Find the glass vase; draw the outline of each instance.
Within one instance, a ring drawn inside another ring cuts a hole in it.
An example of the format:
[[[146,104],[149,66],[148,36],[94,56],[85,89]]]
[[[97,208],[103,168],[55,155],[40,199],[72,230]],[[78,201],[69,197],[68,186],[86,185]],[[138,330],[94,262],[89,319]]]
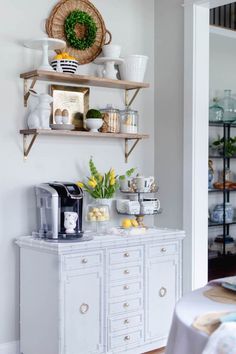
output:
[[[230,123],[235,121],[236,119],[236,103],[235,99],[231,96],[231,90],[224,90],[224,97],[222,101],[220,101],[220,106],[222,106],[224,110],[224,115],[223,122],[226,123]]]
[[[224,116],[224,110],[219,104],[219,100],[216,98],[214,98],[213,101],[214,102],[212,106],[209,107],[209,121],[213,123],[216,123],[223,122]]]

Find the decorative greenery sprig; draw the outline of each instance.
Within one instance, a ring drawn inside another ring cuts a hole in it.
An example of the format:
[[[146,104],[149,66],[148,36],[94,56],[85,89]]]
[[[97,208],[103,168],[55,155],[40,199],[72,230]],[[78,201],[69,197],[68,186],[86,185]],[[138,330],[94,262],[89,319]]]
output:
[[[95,43],[97,31],[97,27],[95,22],[91,16],[87,13],[83,11],[78,10],[74,10],[69,14],[65,20],[64,28],[65,32],[66,39],[70,46],[73,48],[80,50],[86,50],[86,49],[91,47]],[[82,38],[78,38],[75,29],[76,24],[80,24],[86,27],[85,36]]]
[[[99,110],[93,109],[89,109],[86,115],[86,118],[93,118],[100,119],[102,118],[102,114]]]

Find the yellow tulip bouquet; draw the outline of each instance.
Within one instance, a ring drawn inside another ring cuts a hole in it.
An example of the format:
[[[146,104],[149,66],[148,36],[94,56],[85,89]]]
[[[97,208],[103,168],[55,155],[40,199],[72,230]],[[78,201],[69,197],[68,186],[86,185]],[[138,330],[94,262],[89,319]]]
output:
[[[119,176],[115,174],[115,170],[112,168],[106,173],[103,175],[99,173],[93,161],[92,156],[89,161],[90,176],[86,178],[88,179],[87,183],[79,182],[77,182],[78,186],[85,190],[88,193],[94,198],[96,199],[101,198],[112,198],[119,187],[119,183],[118,182]],[[130,171],[134,171],[134,169],[132,169],[128,171],[127,170],[126,174],[130,172]]]

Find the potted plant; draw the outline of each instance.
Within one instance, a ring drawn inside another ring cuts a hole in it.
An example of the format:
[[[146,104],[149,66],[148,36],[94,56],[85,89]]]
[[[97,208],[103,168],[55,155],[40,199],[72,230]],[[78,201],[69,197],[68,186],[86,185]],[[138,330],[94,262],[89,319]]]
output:
[[[218,139],[214,141],[210,144],[210,148],[211,148],[219,153],[218,154],[222,156],[224,155],[227,157],[231,157],[236,156],[236,136],[234,137],[229,137],[229,138],[225,140],[223,137],[221,139],[219,135],[218,138]]]
[[[136,168],[132,168],[128,170],[127,170],[125,174],[124,175],[120,175],[119,178],[119,183],[121,192],[122,191],[128,191],[130,187],[130,185],[129,184],[131,175],[134,173],[135,169]]]
[[[95,109],[89,109],[86,115],[86,126],[91,132],[95,132],[98,133],[98,129],[103,125],[102,113],[99,110]]]

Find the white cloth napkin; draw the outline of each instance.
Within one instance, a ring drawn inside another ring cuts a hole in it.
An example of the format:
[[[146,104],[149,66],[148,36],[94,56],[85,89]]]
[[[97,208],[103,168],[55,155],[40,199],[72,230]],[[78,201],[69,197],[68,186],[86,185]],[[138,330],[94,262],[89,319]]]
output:
[[[222,324],[221,324],[219,328],[209,337],[207,344],[202,353],[203,354],[235,354],[236,352],[236,323],[234,322],[226,322]]]

